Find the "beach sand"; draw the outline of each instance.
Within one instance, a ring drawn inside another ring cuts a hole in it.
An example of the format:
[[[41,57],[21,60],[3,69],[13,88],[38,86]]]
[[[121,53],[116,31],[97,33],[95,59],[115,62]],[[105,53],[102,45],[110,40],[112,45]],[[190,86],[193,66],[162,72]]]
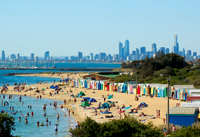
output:
[[[6,94],[24,95],[25,94],[28,96],[36,97],[38,95],[42,95],[42,98],[44,98],[60,100],[64,101],[65,98],[67,102],[67,104],[63,107],[70,109],[71,113],[73,110],[74,114],[69,115],[73,117],[74,117],[75,121],[83,121],[86,117],[86,116],[90,117],[96,121],[102,123],[102,122],[106,122],[110,120],[119,118],[119,116],[118,111],[120,110],[115,108],[117,107],[113,107],[109,110],[112,112],[113,118],[105,118],[105,114],[101,114],[96,116],[95,117],[94,110],[89,109],[85,111],[81,106],[80,108],[82,98],[76,98],[78,102],[74,103],[73,101],[73,97],[72,99],[71,94],[77,95],[80,91],[83,91],[86,95],[85,97],[95,98],[98,101],[92,103],[91,107],[97,107],[100,101],[102,105],[104,102],[103,98],[101,98],[103,94],[106,98],[108,94],[113,95],[113,99],[109,99],[110,101],[119,102],[115,104],[117,105],[116,106],[122,107],[123,103],[126,107],[132,105],[132,108],[136,108],[141,102],[145,102],[149,106],[145,108],[142,108],[138,113],[132,114],[130,114],[130,115],[135,117],[139,119],[146,120],[142,123],[147,123],[151,121],[153,124],[157,126],[163,124],[163,119],[167,118],[166,117],[165,115],[167,110],[167,98],[160,98],[154,97],[152,98],[144,96],[140,97],[138,101],[135,101],[135,95],[133,94],[119,93],[111,91],[96,90],[81,88],[74,88],[66,86],[63,89],[64,92],[58,92],[60,93],[52,96],[49,95],[49,92],[54,91],[53,89],[49,89],[50,85],[52,85],[52,83],[47,83],[49,84],[38,84],[28,86],[30,87],[35,87],[39,89],[45,88],[44,95],[42,94],[44,93],[36,93],[35,91],[36,89],[27,92],[21,91],[23,92],[13,91],[14,86],[10,86],[8,87],[9,91],[8,90]],[[49,77],[64,78],[68,78],[68,74],[66,73],[64,74],[32,74],[20,75],[23,76],[32,76]],[[153,115],[155,118],[156,112],[156,110],[160,110],[160,118],[152,119],[148,116],[144,117],[138,117],[138,116],[142,111],[143,113],[149,115]],[[75,73],[70,73],[69,78],[82,78],[82,76],[89,74],[87,73],[81,73],[73,74]],[[170,99],[169,105],[171,109],[171,107],[175,107],[176,103],[182,103],[179,101]],[[129,115],[128,112],[130,112],[130,109],[129,109],[125,111],[125,115]],[[69,95],[70,88],[74,92],[70,94]],[[59,82],[55,82],[57,83],[53,83],[54,85],[59,84],[61,83]],[[124,114],[122,114],[122,119],[124,116]],[[106,101],[108,101],[109,100],[107,98]],[[97,109],[98,111],[99,113],[99,109]]]

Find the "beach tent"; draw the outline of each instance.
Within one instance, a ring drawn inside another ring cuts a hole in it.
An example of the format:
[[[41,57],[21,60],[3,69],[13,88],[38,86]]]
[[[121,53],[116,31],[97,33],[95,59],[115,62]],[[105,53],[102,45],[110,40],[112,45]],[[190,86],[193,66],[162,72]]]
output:
[[[84,96],[86,94],[81,91],[79,94],[79,95]]]
[[[96,99],[92,98],[91,99],[90,97],[89,102],[97,102]]]
[[[82,108],[84,106],[90,106],[90,104],[86,101],[82,102],[81,104]]]
[[[106,111],[100,113],[105,114],[111,114],[112,112],[107,111],[109,110],[104,110]]]
[[[149,107],[148,106],[145,102],[141,102],[139,106],[140,108],[143,104],[145,107]]]
[[[90,97],[82,97],[84,98],[80,101],[82,102],[91,100],[90,99]]]
[[[108,98],[109,99],[113,98],[113,95],[109,95]]]
[[[102,108],[110,108],[109,104],[108,103],[104,103],[102,106]]]

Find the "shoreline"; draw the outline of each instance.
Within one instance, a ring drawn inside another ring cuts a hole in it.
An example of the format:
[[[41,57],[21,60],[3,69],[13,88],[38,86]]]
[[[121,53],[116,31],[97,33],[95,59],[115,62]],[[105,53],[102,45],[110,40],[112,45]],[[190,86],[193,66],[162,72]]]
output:
[[[114,118],[105,118],[105,114],[101,114],[96,116],[94,113],[94,110],[90,109],[84,111],[82,107],[79,107],[82,98],[76,98],[78,102],[74,103],[73,101],[73,97],[72,99],[71,94],[75,95],[81,91],[82,91],[87,95],[82,97],[89,97],[94,98],[98,101],[91,104],[92,107],[97,107],[99,102],[103,103],[102,95],[106,96],[105,97],[109,94],[113,94],[114,97],[109,100],[116,102],[116,106],[120,106],[121,107],[124,103],[127,107],[131,105],[131,106],[136,108],[141,102],[145,102],[149,105],[148,106],[147,108],[141,108],[143,109],[138,111],[140,112],[136,114],[129,114],[135,117],[139,120],[144,119],[143,123],[145,123],[152,122],[154,126],[162,125],[163,123],[163,119],[166,119],[165,115],[167,108],[167,99],[165,98],[158,98],[156,97],[152,98],[144,96],[140,97],[139,96],[139,101],[135,101],[135,96],[134,94],[130,94],[114,92],[109,91],[97,90],[88,89],[82,88],[77,88],[65,86],[67,87],[62,90],[65,92],[61,92],[57,95],[51,96],[50,97],[48,93],[54,89],[46,89],[46,87],[51,87],[49,86],[53,84],[51,83],[47,83],[49,84],[42,84],[30,85],[30,87],[38,87],[38,89],[45,88],[44,95],[41,94],[43,93],[35,93],[34,90],[26,92],[15,92],[11,91],[6,94],[17,94],[30,96],[30,93],[32,97],[36,97],[38,95],[42,95],[42,99],[43,98],[51,99],[55,100],[62,100],[64,105],[64,99],[66,99],[67,103],[67,104],[62,106],[65,108],[69,108],[71,112],[74,111],[74,116],[72,113],[70,116],[71,118],[72,116],[75,122],[77,121],[82,122],[86,117],[87,116],[100,123],[107,122],[113,119],[117,119],[119,114],[117,109],[115,108],[117,107],[113,107],[109,110],[111,111]],[[138,117],[139,113],[143,112],[148,115],[152,115],[155,116],[156,114],[156,110],[160,110],[161,113],[160,118],[156,119],[151,119],[151,117],[150,116],[146,117]],[[60,75],[54,74],[55,75],[43,74],[37,74],[38,75],[36,76],[44,77],[67,78],[67,73],[63,73],[65,74],[58,74]],[[82,73],[74,74],[74,73],[69,76],[69,78],[80,78],[84,75],[89,74],[87,73]],[[184,103],[177,100],[170,100],[170,108],[175,107],[176,103]],[[24,76],[29,76],[36,75],[36,74],[33,74],[29,75],[21,75]],[[128,112],[131,110],[127,110],[125,115],[129,115]],[[72,93],[66,92],[71,90],[70,89],[74,92]],[[55,84],[60,84],[60,82],[56,82]],[[13,88],[13,85],[12,87],[9,88]]]

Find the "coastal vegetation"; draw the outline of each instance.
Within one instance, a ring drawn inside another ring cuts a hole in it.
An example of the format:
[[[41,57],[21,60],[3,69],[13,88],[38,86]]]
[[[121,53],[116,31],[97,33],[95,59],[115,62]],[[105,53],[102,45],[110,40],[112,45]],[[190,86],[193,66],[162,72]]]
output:
[[[111,81],[123,82],[130,81],[136,81],[137,78],[137,83],[154,83],[167,84],[167,79],[171,77],[171,85],[180,84],[191,84],[195,86],[196,88],[200,88],[200,80],[199,82],[200,77],[200,73],[199,68],[200,70],[199,62],[195,67],[190,65],[185,62],[184,58],[178,55],[173,53],[165,54],[165,56],[162,52],[158,52],[154,58],[147,58],[143,60],[138,61],[126,62],[128,63],[123,62],[121,65],[122,68],[131,68],[133,73],[131,76],[130,73],[121,75],[111,79]]]
[[[163,132],[158,128],[152,125],[154,124],[150,123],[149,123],[146,125],[140,122],[134,118],[129,116],[128,115],[125,119],[117,120],[113,120],[109,122],[102,123],[98,123],[94,120],[88,117],[81,123],[80,122],[80,127],[78,127],[74,129],[71,128],[69,132],[75,137],[81,137],[85,136],[90,137],[94,137],[113,136],[117,137],[128,136],[126,137],[135,136],[149,136],[156,137],[160,136],[160,137],[164,136]]]
[[[0,113],[0,137],[12,137],[12,130],[15,130],[14,125],[14,118],[13,117],[3,113]]]
[[[144,124],[140,122],[136,119],[130,116],[128,116],[124,119],[118,120],[113,120],[108,122],[102,123],[98,123],[94,120],[88,117],[81,123],[80,122],[80,126],[73,129],[71,128],[69,132],[70,132],[73,137],[99,137],[112,136],[119,137],[124,136],[131,137],[151,137],[149,136],[156,137],[165,137],[164,130],[162,129],[166,128],[166,125],[154,126],[151,122],[147,124]],[[185,127],[177,126],[177,127],[176,131],[172,132],[172,124],[170,124],[169,136],[172,137],[185,137],[200,136],[200,126],[199,124],[195,124],[192,126]]]

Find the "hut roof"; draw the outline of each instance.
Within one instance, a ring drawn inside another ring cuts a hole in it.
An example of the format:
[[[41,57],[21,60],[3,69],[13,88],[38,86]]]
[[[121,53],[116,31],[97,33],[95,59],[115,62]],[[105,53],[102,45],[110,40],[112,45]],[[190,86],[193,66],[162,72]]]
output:
[[[194,85],[174,85],[174,88],[177,89],[194,89]]]
[[[169,114],[194,114],[195,112],[196,110],[197,112],[197,107],[173,107],[175,108],[170,108],[169,110]],[[166,113],[167,115],[167,112]]]

